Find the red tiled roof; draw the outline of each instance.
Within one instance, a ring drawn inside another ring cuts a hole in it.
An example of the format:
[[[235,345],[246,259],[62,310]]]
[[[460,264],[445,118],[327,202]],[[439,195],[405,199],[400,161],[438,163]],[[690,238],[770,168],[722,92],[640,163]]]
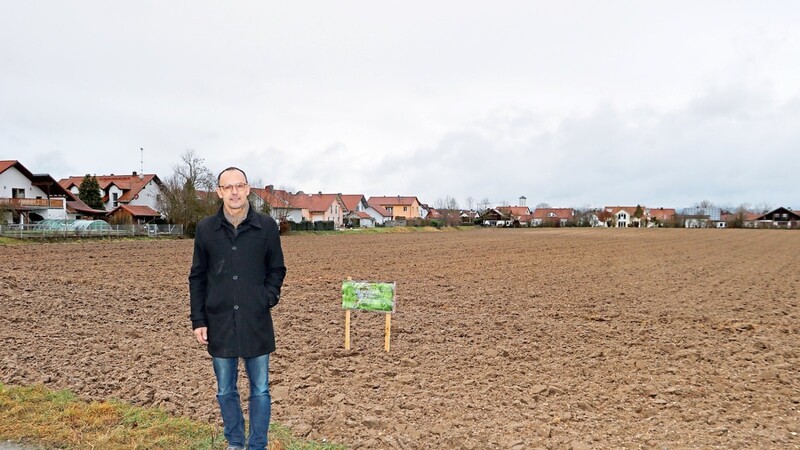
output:
[[[95,215],[103,215],[107,214],[107,211],[94,209],[84,203],[81,199],[71,201],[67,201],[67,205],[66,207],[68,212],[73,213],[77,212],[86,214]]]
[[[11,167],[17,164],[19,162],[15,160],[3,160],[1,161],[0,162],[0,173],[4,172]]]
[[[530,214],[530,209],[526,206],[498,206],[496,209],[506,214],[510,214],[510,215],[515,217],[519,217]]]
[[[443,218],[443,214],[439,211],[433,208],[429,209],[429,210],[427,218],[434,219],[438,219]]]
[[[630,213],[632,216],[635,212],[637,207],[635,206],[604,206],[604,210],[612,214],[613,215],[623,210]],[[645,206],[641,205],[642,210],[644,212]]]
[[[109,215],[121,209],[126,211],[135,217],[160,217],[160,213],[154,210],[148,206],[138,205],[134,205],[122,204],[110,212],[109,211]]]
[[[676,212],[674,208],[651,208],[645,211],[650,218],[655,218],[659,220],[667,220],[671,219],[675,216]]]
[[[132,174],[127,175],[95,176],[101,189],[106,192],[109,186],[114,185],[124,192],[117,200],[122,203],[127,203],[135,199],[144,187],[153,180],[160,184],[160,181],[155,174]],[[69,190],[73,187],[79,187],[83,180],[84,176],[74,176],[59,180],[59,184],[65,189]]]
[[[374,203],[370,201],[368,201],[369,206],[373,208],[377,213],[384,217],[390,217],[393,215],[387,211],[384,207],[377,203]]]
[[[532,216],[533,219],[556,219],[554,218],[563,219],[572,219],[574,216],[574,208],[536,208],[533,213]],[[551,213],[555,215],[555,217],[551,216]]]
[[[361,211],[354,211],[355,215],[361,219],[367,219],[371,220],[373,219],[370,215],[365,212]]]
[[[347,211],[353,211],[357,210],[358,205],[362,200],[362,199],[366,200],[364,195],[360,194],[349,194],[347,195],[342,195],[340,196],[344,204]]]
[[[339,194],[301,194],[299,195],[295,195],[292,204],[295,205],[300,205],[312,212],[320,212],[328,210],[333,203],[335,202],[339,203]]]
[[[377,196],[373,197],[370,197],[368,201],[369,204],[375,203],[381,206],[392,206],[399,205],[408,206],[412,205],[416,201],[419,205],[420,203],[416,196]]]
[[[294,195],[284,190],[278,189],[273,189],[270,185],[265,188],[251,188],[251,192],[252,192],[259,197],[273,208],[292,208],[291,202],[294,197]]]

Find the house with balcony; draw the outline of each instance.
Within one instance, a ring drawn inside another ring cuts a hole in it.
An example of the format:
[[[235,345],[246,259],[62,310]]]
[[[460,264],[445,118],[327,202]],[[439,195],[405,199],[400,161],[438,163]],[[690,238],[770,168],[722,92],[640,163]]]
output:
[[[76,195],[65,189],[48,174],[34,174],[17,160],[2,160],[0,164],[0,207],[0,224],[28,224],[50,219],[59,220],[93,218],[105,215],[105,211],[94,210],[78,199]]]
[[[391,220],[406,220],[410,219],[421,218],[421,203],[416,196],[377,196],[368,198],[368,204],[383,207],[391,216]]]
[[[161,197],[163,184],[156,174],[140,174],[134,171],[131,175],[109,175],[95,176],[99,184],[105,211],[112,211],[121,205],[138,206],[146,206],[155,211],[160,211],[159,204]],[[58,181],[60,185],[71,192],[77,197],[84,176],[72,176]]]
[[[484,211],[479,217],[480,225],[495,227],[509,227],[513,225],[513,219],[508,213],[501,211],[496,208],[492,208]]]
[[[509,218],[510,222],[507,226],[521,227],[519,226],[529,227],[532,219],[531,210],[526,206],[499,206],[494,209],[498,211]]]
[[[800,213],[785,207],[780,207],[774,210],[756,217],[755,221],[763,226],[768,226],[776,228],[800,228]]]

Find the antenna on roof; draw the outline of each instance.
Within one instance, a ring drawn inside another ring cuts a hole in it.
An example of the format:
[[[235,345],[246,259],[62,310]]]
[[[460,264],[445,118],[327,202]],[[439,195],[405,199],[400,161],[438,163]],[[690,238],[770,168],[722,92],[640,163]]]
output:
[[[139,176],[140,180],[144,178],[143,173],[144,173],[143,168],[143,148],[140,147],[140,171]]]

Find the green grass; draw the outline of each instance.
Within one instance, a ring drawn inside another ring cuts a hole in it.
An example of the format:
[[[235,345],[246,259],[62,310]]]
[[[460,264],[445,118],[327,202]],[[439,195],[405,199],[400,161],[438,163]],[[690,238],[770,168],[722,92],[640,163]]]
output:
[[[86,402],[69,391],[52,391],[40,386],[11,387],[0,383],[0,439],[39,447],[45,449],[94,449],[98,450],[147,449],[226,449],[226,444],[219,427],[209,424],[171,415],[160,409],[136,407],[120,401]],[[309,450],[344,450],[342,445],[308,442],[293,437],[290,430],[274,423],[270,427],[270,449]]]
[[[17,244],[26,243],[26,240],[0,236],[0,245],[4,245]]]

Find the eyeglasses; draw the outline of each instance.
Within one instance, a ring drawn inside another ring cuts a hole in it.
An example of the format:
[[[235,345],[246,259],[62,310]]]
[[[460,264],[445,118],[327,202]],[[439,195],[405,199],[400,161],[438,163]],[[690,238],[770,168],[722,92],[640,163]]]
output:
[[[237,191],[242,191],[247,185],[247,183],[243,183],[239,182],[241,183],[222,185],[220,185],[219,188],[226,192],[231,192],[235,189]]]

